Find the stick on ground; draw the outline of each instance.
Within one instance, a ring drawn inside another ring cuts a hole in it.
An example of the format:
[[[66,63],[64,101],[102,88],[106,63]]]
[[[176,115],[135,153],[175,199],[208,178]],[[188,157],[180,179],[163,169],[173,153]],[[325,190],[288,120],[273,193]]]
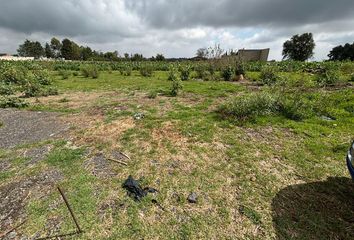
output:
[[[76,226],[77,230],[78,233],[82,233],[82,231],[75,216],[73,211],[67,200],[67,199],[63,192],[60,188],[59,186],[57,187],[67,207]]]

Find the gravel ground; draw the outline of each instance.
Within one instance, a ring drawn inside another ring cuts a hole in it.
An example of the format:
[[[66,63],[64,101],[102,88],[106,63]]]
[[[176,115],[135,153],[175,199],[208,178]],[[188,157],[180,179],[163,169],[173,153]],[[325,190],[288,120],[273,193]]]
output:
[[[12,148],[18,145],[22,144],[31,143],[47,140],[51,138],[59,136],[69,129],[69,125],[65,124],[58,120],[58,113],[42,112],[22,111],[11,109],[0,109],[0,122],[4,125],[0,126],[0,148]]]

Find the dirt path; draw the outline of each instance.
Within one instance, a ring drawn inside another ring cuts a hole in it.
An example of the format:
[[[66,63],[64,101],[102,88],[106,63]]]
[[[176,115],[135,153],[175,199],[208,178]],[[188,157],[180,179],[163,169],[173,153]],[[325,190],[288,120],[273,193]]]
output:
[[[34,143],[34,142],[47,140],[54,137],[58,137],[69,129],[69,125],[62,122],[58,119],[59,113],[43,112],[22,111],[11,109],[0,109],[0,148],[11,148],[21,144]]]

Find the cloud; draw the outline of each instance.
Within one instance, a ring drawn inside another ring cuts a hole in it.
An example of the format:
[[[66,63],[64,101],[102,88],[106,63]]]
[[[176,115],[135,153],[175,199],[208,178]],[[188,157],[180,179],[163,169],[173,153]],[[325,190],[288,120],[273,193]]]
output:
[[[219,42],[224,49],[251,48],[271,47],[271,58],[281,59],[282,43],[296,33],[313,32],[317,45],[314,59],[324,59],[332,47],[336,45],[354,41],[354,1],[350,0],[331,1],[327,0],[183,0],[47,0],[0,0],[0,52],[15,52],[19,44],[27,38],[43,42],[48,41],[53,36],[60,38],[68,37],[79,43],[102,51],[139,52],[147,56],[163,53],[169,57],[193,57],[197,48],[206,47]]]

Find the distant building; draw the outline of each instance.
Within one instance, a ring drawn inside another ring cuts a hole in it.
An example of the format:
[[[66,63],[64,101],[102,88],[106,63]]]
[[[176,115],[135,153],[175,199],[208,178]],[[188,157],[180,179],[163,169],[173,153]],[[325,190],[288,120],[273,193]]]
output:
[[[238,58],[239,59],[243,61],[258,61],[267,62],[270,50],[269,48],[265,49],[242,49],[238,51],[236,55]]]
[[[13,61],[30,61],[34,60],[34,57],[23,57],[15,56],[5,53],[0,53],[0,60]]]

